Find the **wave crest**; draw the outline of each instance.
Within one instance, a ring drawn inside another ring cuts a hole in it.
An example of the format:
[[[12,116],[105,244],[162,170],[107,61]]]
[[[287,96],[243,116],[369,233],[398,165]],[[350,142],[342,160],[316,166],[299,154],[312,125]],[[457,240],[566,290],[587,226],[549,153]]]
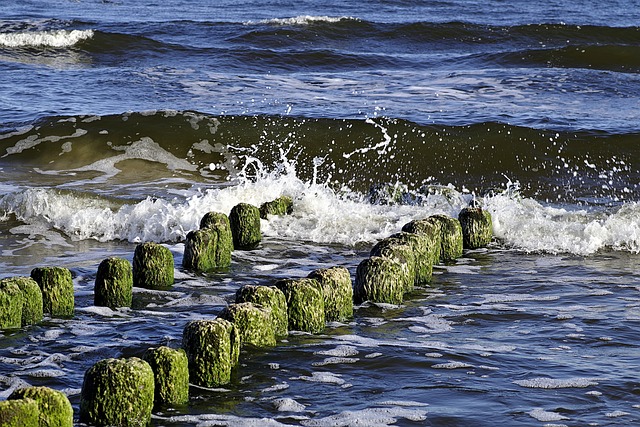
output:
[[[94,36],[94,30],[53,30],[49,31],[36,31],[13,33],[0,33],[0,46],[12,48],[35,47],[70,47],[82,41],[90,39]]]

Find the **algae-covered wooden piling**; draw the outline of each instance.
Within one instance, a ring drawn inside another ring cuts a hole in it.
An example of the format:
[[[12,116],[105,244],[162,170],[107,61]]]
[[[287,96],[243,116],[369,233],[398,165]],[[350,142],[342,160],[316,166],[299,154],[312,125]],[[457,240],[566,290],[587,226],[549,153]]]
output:
[[[155,384],[153,371],[148,363],[141,359],[134,357],[126,359],[103,359],[92,366],[85,374],[81,390],[80,411],[80,421],[88,424],[102,426],[147,426],[150,422],[154,399]]]
[[[229,321],[219,318],[214,320],[197,320],[189,322],[184,329],[183,333],[182,346],[186,353],[189,363],[190,381],[200,386],[209,387],[226,384],[230,381],[232,369],[238,362],[240,347],[240,337],[235,326]]]
[[[440,258],[442,242],[442,228],[439,222],[434,218],[426,218],[422,219],[414,220],[402,226],[402,232],[413,233],[424,237],[428,245],[428,253],[431,258],[430,262],[432,266],[437,264],[440,262]]]
[[[170,250],[164,246],[153,242],[145,242],[137,246],[134,253],[133,262],[133,285],[137,287],[152,289],[164,289],[172,286],[174,282],[174,259]]]
[[[10,281],[0,281],[0,329],[16,329],[22,327],[22,317],[24,301],[24,297],[22,292],[16,284]]]
[[[354,289],[354,302],[359,303],[367,301],[383,303],[398,304],[402,303],[405,286],[404,280],[405,274],[400,263],[393,259],[374,256],[362,261],[357,268]]]
[[[156,404],[183,404],[188,402],[189,398],[189,372],[187,355],[183,349],[174,349],[164,346],[155,348],[151,348],[146,351],[143,358],[151,367],[154,373],[155,385],[155,396],[154,400]]]
[[[463,250],[463,239],[462,228],[459,220],[446,215],[434,215],[429,217],[439,225],[441,232],[441,247],[440,260],[443,262],[449,262],[462,256]]]
[[[274,286],[243,285],[236,293],[235,303],[250,302],[261,305],[270,309],[272,319],[276,336],[286,336],[288,333],[288,321],[287,304],[285,296],[281,290]]]
[[[31,270],[31,277],[37,282],[41,289],[43,298],[43,309],[44,313],[49,314],[53,317],[72,317],[74,313],[74,308],[75,304],[74,297],[73,280],[70,270],[60,267],[39,267]]]
[[[125,259],[116,257],[112,257],[101,261],[96,275],[94,293],[94,304],[97,306],[105,306],[114,309],[120,307],[131,307],[132,299],[133,276],[131,263]]]
[[[474,249],[487,246],[492,240],[493,233],[491,216],[489,212],[477,207],[465,208],[460,211],[458,218],[461,224],[463,236],[463,243],[465,248]]]
[[[379,241],[370,252],[370,257],[381,257],[394,260],[401,266],[401,274],[399,279],[404,293],[413,291],[416,274],[416,255],[410,245],[399,239],[389,237]]]
[[[26,398],[24,399],[19,399],[0,401],[0,426],[5,427],[39,427],[39,410],[38,403],[32,399]]]
[[[230,304],[220,313],[219,318],[227,320],[234,324],[240,336],[242,345],[248,344],[258,347],[270,347],[276,345],[276,337],[273,318],[272,317],[270,308],[254,304],[250,302]]]
[[[307,277],[317,280],[320,284],[323,292],[325,311],[325,321],[343,321],[353,317],[353,288],[349,271],[343,267],[331,267],[333,268],[318,269],[310,273]]]
[[[257,247],[261,241],[260,211],[258,207],[245,203],[241,203],[233,207],[229,216],[233,238],[234,249],[253,249]]]
[[[189,233],[186,238],[183,265],[185,268],[201,272],[207,272],[217,269],[230,267],[231,261],[231,256],[233,249],[233,237],[229,219],[225,214],[217,212],[208,212],[201,220],[200,225],[200,229]]]
[[[8,400],[32,399],[37,403],[39,416],[39,423],[35,426],[58,427],[73,427],[73,408],[68,398],[63,392],[46,387],[40,386],[31,386],[15,390],[9,397]],[[30,425],[25,422],[24,426]]]
[[[293,211],[293,201],[290,197],[286,196],[282,196],[272,201],[263,203],[259,208],[260,214],[261,219],[268,219],[268,215],[290,215]]]
[[[324,298],[321,286],[315,279],[303,278],[305,279],[296,279],[280,280],[275,284],[284,294],[287,302],[288,314],[289,330],[300,331],[314,333],[319,333],[323,331],[325,327],[325,315]]]

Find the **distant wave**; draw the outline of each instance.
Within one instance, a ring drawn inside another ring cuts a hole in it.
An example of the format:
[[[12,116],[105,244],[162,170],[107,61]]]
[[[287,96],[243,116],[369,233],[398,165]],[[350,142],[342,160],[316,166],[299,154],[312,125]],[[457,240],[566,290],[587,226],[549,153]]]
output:
[[[0,47],[20,48],[21,47],[70,47],[82,41],[90,39],[94,36],[94,30],[54,30],[50,31],[36,31],[12,33],[0,33]]]
[[[344,16],[340,17],[320,16],[301,15],[301,16],[286,18],[279,18],[256,21],[249,21],[245,23],[246,25],[261,24],[284,25],[305,25],[322,22],[323,23],[335,23],[343,21],[359,21],[356,18]]]

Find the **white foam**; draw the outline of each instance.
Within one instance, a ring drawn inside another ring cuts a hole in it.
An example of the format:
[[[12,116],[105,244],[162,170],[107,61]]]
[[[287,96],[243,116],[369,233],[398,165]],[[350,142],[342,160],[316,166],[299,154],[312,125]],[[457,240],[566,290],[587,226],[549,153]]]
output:
[[[0,33],[0,46],[13,48],[28,47],[70,47],[82,41],[90,39],[94,36],[94,30],[53,30],[51,31],[39,31],[12,33]]]
[[[314,352],[314,354],[329,356],[340,357],[345,357],[354,356],[360,354],[356,347],[347,345],[340,345],[335,348],[330,350],[323,350]]]
[[[611,212],[567,209],[544,205],[532,199],[513,197],[499,195],[485,200],[485,207],[492,215],[494,234],[508,245],[531,252],[566,253],[586,255],[608,248],[636,253],[640,252],[640,205],[634,202],[624,204],[618,209]]]
[[[336,23],[345,20],[354,20],[354,18],[346,17],[315,16],[305,15],[295,17],[287,18],[279,18],[269,19],[258,21],[247,21],[245,25],[265,24],[278,25],[290,25],[306,25],[314,23],[322,22],[331,23]]]
[[[345,380],[341,378],[341,375],[335,374],[328,372],[313,372],[311,376],[303,376],[292,378],[290,379],[295,380],[301,380],[305,381],[321,383],[339,385],[345,385]]]
[[[474,366],[473,365],[462,362],[449,362],[447,363],[435,364],[431,366],[432,368],[437,369],[445,369],[449,370],[456,369],[469,368],[473,368]]]
[[[305,410],[306,406],[290,398],[279,398],[273,400],[273,404],[276,410],[282,412],[301,412]]]
[[[377,427],[395,425],[401,417],[410,421],[419,422],[426,420],[427,416],[427,411],[420,409],[408,409],[400,407],[392,407],[390,408],[369,408],[357,411],[345,411],[335,415],[317,419],[306,420],[301,422],[302,426],[315,427],[346,427],[350,426],[369,427]]]
[[[552,389],[571,388],[583,388],[598,385],[598,382],[593,378],[575,378],[563,379],[541,378],[533,378],[531,379],[514,381],[514,383],[523,387],[530,388]]]
[[[326,358],[321,362],[316,362],[312,363],[312,366],[322,366],[338,364],[352,364],[358,362],[359,360],[358,358],[340,357],[328,357],[330,358]]]
[[[529,415],[539,421],[544,422],[567,420],[570,419],[556,412],[547,411],[541,408],[536,408],[529,412]]]

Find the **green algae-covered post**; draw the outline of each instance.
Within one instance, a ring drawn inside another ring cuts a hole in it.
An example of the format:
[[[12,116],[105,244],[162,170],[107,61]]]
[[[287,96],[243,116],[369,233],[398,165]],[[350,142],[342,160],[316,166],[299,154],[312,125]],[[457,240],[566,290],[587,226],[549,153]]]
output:
[[[228,231],[229,236],[231,236],[231,231],[229,219],[227,215],[223,213],[219,212],[212,211],[207,213],[202,217],[199,225],[200,229],[211,228],[219,228]]]
[[[325,315],[324,298],[321,286],[315,279],[303,278],[305,279],[296,279],[280,280],[275,284],[284,294],[286,299],[288,310],[288,320],[289,330],[300,331],[314,333],[319,333],[323,331],[325,327]]]
[[[402,265],[394,259],[374,256],[361,261],[357,268],[354,289],[354,302],[359,303],[366,301],[382,303],[398,304],[402,303],[404,290]]]
[[[233,323],[238,331],[242,344],[249,344],[258,347],[271,347],[276,345],[276,337],[273,319],[269,308],[254,304],[249,302],[229,304],[220,314],[219,318],[227,320]]]
[[[70,270],[60,267],[39,267],[31,270],[31,277],[37,282],[41,289],[43,298],[43,310],[45,314],[49,314],[53,317],[72,317],[74,313],[74,307],[75,303],[74,298],[73,280]]]
[[[116,257],[112,257],[102,261],[99,265],[95,281],[94,300],[94,305],[109,307],[113,309],[120,307],[130,307],[132,302],[132,294],[133,280],[131,263],[125,259]]]
[[[268,219],[268,215],[290,215],[293,211],[293,201],[290,197],[286,196],[282,196],[272,201],[263,203],[259,208],[260,214],[261,219]]]
[[[323,293],[325,309],[325,321],[343,321],[353,317],[353,288],[349,271],[343,267],[331,267],[333,268],[318,269],[310,273],[308,277],[316,280],[320,283]]]
[[[233,323],[219,318],[214,320],[197,320],[189,322],[184,329],[183,334],[182,346],[186,352],[189,363],[190,382],[200,386],[211,387],[230,383],[232,368],[238,363],[240,348],[240,337]]]
[[[491,242],[493,233],[491,216],[489,212],[480,208],[469,207],[461,210],[458,217],[461,224],[463,236],[464,247],[470,249],[475,249],[487,246]]]
[[[13,277],[0,280],[0,288],[8,284],[14,284],[19,288],[22,293],[22,297],[23,302],[22,306],[21,323],[22,326],[34,325],[42,321],[43,317],[43,301],[42,292],[37,282],[29,277]]]
[[[171,287],[174,282],[174,259],[170,250],[166,247],[153,242],[145,242],[137,246],[134,253],[133,262],[133,285],[137,287],[152,289],[165,289]]]
[[[39,412],[39,426],[54,427],[73,427],[73,408],[67,396],[62,392],[47,387],[37,386],[33,386],[15,390],[8,398],[9,400],[28,399],[32,399],[37,403]]]
[[[154,373],[155,381],[155,404],[184,404],[188,402],[189,398],[189,379],[188,360],[184,349],[174,349],[164,346],[155,348],[151,348],[146,351],[143,358],[151,367]]]
[[[22,318],[21,322],[22,326],[33,325],[42,321],[43,317],[43,298],[41,289],[36,281],[29,277],[13,277],[5,280],[16,284],[22,292],[24,302],[22,312]]]
[[[392,259],[396,261],[400,264],[402,273],[399,278],[403,288],[403,292],[411,292],[414,288],[416,273],[416,255],[411,246],[395,238],[389,237],[379,241],[370,252],[370,257],[380,257]]]
[[[231,254],[233,250],[233,239],[230,225],[228,217],[224,214],[215,212],[210,212],[205,215],[201,221],[199,230],[189,232],[186,238],[184,255],[183,260],[183,266],[188,269],[201,272],[205,272],[228,267],[231,265]]]
[[[411,248],[414,258],[414,281],[415,285],[421,285],[429,283],[431,281],[433,269],[433,252],[434,243],[427,235],[405,232],[403,231],[390,236],[390,238],[402,244],[407,245]]]
[[[4,281],[0,281],[0,329],[16,329],[22,327],[22,317],[24,301],[24,296],[18,285],[10,281],[2,280]]]
[[[288,320],[287,305],[285,295],[281,290],[274,286],[248,285],[243,285],[236,293],[235,303],[250,302],[261,305],[270,309],[274,330],[276,336],[286,336],[288,333]]]
[[[149,364],[140,358],[134,357],[126,359],[104,359],[98,362],[85,372],[81,391],[80,410],[80,422],[101,426],[147,426],[150,422],[154,399],[154,374]]]
[[[0,426],[5,427],[36,427],[40,426],[39,421],[39,416],[40,414],[38,404],[35,400],[27,398],[25,399],[20,399],[0,401]]]
[[[229,216],[233,239],[234,249],[253,249],[257,247],[261,240],[260,212],[257,207],[246,203],[241,203],[233,207]]]
[[[442,227],[436,219],[432,218],[425,218],[423,219],[414,220],[402,226],[402,232],[412,233],[425,237],[428,243],[428,252],[431,256],[431,260],[430,262],[432,266],[438,264],[440,261],[440,256],[442,243]]]
[[[441,253],[440,258],[442,262],[446,262],[451,261],[462,256],[463,250],[463,241],[462,228],[459,220],[446,215],[433,215],[430,218],[436,221],[441,228]]]

